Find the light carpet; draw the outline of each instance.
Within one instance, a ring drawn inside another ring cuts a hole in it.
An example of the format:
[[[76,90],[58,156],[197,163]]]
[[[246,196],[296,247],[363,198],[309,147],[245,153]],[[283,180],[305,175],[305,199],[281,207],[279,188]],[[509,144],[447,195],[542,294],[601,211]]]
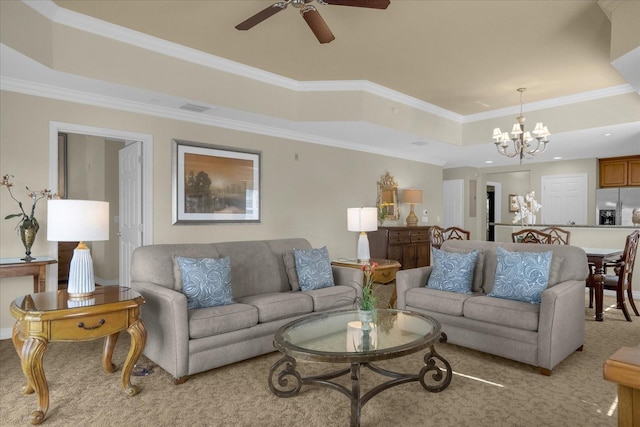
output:
[[[611,297],[605,299],[605,322],[593,322],[593,310],[585,307],[586,341],[583,351],[574,353],[556,367],[551,377],[542,376],[535,367],[449,344],[436,345],[438,352],[450,362],[455,373],[450,386],[441,393],[429,393],[417,382],[401,385],[383,392],[369,401],[362,409],[362,426],[617,426],[616,384],[605,381],[602,374],[603,362],[621,346],[637,346],[640,342],[640,317],[627,323]],[[316,386],[303,386],[299,395],[291,398],[278,398],[270,392],[267,383],[269,368],[280,358],[277,352],[196,375],[180,386],[174,385],[171,376],[156,366],[152,375],[131,378],[142,390],[137,396],[127,397],[121,388],[119,373],[107,374],[101,368],[101,340],[78,343],[51,343],[45,353],[44,366],[50,390],[50,408],[43,425],[50,426],[283,426],[349,426],[350,401],[339,392]],[[0,342],[0,426],[28,425],[28,414],[37,407],[35,395],[22,395],[20,391],[25,382],[18,357],[9,339]],[[382,362],[380,366],[403,372],[417,373],[423,363],[423,352]],[[121,367],[128,351],[129,339],[126,333],[121,335],[112,360]],[[338,367],[317,363],[299,363],[302,375],[319,374]],[[362,387],[365,391],[386,378],[365,369],[362,375]],[[383,305],[388,300],[391,286],[379,289]],[[140,362],[150,362],[142,356]]]

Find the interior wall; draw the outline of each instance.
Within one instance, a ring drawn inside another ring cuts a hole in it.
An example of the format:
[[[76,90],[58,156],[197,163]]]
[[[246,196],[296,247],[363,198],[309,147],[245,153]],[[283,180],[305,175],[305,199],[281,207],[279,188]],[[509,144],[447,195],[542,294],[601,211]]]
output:
[[[346,209],[350,207],[375,206],[377,194],[376,182],[388,170],[398,183],[399,189],[414,188],[423,189],[425,204],[416,206],[417,210],[427,209],[431,212],[442,212],[442,171],[440,167],[401,159],[202,125],[2,91],[0,97],[0,172],[15,175],[16,190],[28,185],[32,188],[56,187],[49,180],[49,125],[54,121],[153,135],[153,206],[147,207],[153,211],[153,237],[155,243],[211,242],[304,237],[315,247],[327,246],[331,257],[354,257],[358,234],[347,231]],[[256,224],[171,225],[172,198],[171,142],[173,138],[261,151],[261,222]],[[32,279],[28,277],[0,279],[0,301],[8,301],[0,309],[0,332],[9,334],[13,321],[10,315],[8,302],[23,294],[32,292]],[[24,250],[11,221],[1,221],[0,258],[20,256]],[[42,203],[35,212],[42,225],[33,247],[34,254],[47,255],[50,247],[46,239],[46,204]],[[0,191],[0,214],[6,215],[12,202],[5,191]],[[409,206],[400,205],[400,226],[409,212]],[[49,268],[47,290],[55,289]],[[17,191],[22,200],[26,200],[26,193]]]
[[[117,284],[119,277],[119,262],[118,227],[117,218],[119,206],[118,181],[118,150],[125,146],[122,141],[108,141],[101,137],[68,133],[67,146],[67,182],[69,199],[109,201],[110,219],[109,240],[97,242],[87,242],[94,262],[94,272],[97,284]]]

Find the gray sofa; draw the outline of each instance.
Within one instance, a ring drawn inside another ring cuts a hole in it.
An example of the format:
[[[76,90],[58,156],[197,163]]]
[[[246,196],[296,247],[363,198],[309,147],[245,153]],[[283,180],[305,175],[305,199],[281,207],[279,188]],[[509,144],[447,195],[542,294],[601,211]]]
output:
[[[554,367],[573,352],[582,349],[585,336],[584,302],[585,280],[588,275],[587,259],[583,250],[572,246],[449,240],[443,243],[442,250],[453,252],[469,252],[476,248],[481,251],[476,264],[471,295],[425,288],[433,267],[425,267],[399,271],[396,276],[397,290],[397,307],[426,314],[438,320],[448,337],[448,342],[539,367],[542,374],[549,375]],[[542,292],[541,305],[486,296],[493,288],[497,261],[496,249],[499,245],[509,251],[539,252],[553,251],[548,287]]]
[[[307,239],[289,239],[201,244],[164,244],[139,247],[133,252],[131,268],[131,287],[142,294],[146,302],[140,313],[147,330],[147,341],[143,354],[172,375],[177,384],[184,382],[190,375],[274,351],[273,336],[277,329],[295,319],[315,312],[353,307],[355,299],[362,295],[362,272],[356,269],[332,266],[335,286],[304,292],[291,289],[296,275],[290,280],[293,248],[312,249]],[[187,301],[178,284],[180,270],[175,261],[176,256],[195,258],[219,258],[229,256],[231,260],[231,287],[235,303],[222,306],[187,310]]]

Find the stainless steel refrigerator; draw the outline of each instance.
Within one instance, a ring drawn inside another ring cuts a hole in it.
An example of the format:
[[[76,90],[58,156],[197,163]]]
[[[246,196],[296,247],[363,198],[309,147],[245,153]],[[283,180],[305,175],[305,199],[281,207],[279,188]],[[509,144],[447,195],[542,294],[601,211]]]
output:
[[[640,208],[640,187],[624,187],[620,188],[605,188],[596,190],[596,217],[599,225],[618,225],[633,226],[632,217],[632,213],[633,209]]]

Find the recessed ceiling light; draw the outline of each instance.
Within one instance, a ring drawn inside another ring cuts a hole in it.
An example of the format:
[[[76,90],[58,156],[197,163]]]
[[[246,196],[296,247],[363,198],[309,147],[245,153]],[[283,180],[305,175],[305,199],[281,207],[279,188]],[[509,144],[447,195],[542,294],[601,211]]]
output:
[[[605,133],[604,136],[607,137],[613,135],[610,133]]]
[[[563,158],[561,156],[557,156],[552,158],[554,159],[552,160],[559,160]]]
[[[486,163],[484,164],[491,164],[494,162],[490,160],[488,160],[484,162]]]
[[[423,146],[427,145],[427,142],[422,140],[417,140],[410,143],[413,145],[419,146]]]

